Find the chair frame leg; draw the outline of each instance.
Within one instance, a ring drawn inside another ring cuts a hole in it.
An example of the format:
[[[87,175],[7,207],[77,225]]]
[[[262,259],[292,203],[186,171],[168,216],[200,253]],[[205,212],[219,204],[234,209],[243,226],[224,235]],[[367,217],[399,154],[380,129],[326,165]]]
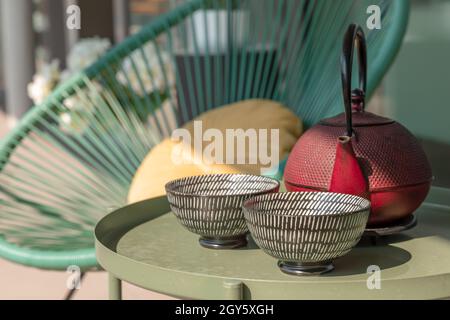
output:
[[[67,290],[66,294],[64,298],[64,300],[71,300],[74,295],[78,289],[76,288],[71,289]],[[84,276],[85,276],[85,272],[83,272],[80,274],[80,278],[79,281],[81,282]]]

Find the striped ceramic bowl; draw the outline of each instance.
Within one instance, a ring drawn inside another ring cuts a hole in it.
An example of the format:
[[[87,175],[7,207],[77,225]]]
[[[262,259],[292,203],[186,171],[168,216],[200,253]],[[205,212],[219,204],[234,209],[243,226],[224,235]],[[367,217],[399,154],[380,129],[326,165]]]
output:
[[[278,264],[282,271],[290,274],[303,275],[311,275],[324,273],[333,269],[332,260],[348,253],[359,241],[365,229],[370,210],[370,202],[363,198],[351,195],[323,192],[287,192],[254,197],[244,202],[244,213],[250,233],[257,244],[263,251],[279,260]]]
[[[200,235],[200,244],[205,247],[219,249],[240,247],[247,244],[246,236],[248,230],[242,210],[244,201],[254,196],[277,192],[280,185],[278,181],[267,177],[239,174],[221,174],[217,175],[206,175],[183,178],[169,182],[165,186],[168,200],[172,211],[176,216],[179,222],[190,231]]]

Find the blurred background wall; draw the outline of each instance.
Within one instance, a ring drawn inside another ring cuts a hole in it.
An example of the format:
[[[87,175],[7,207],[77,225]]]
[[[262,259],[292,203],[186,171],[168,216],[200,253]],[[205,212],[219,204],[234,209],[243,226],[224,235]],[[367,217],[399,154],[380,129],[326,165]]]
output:
[[[399,121],[408,128],[421,139],[431,161],[435,178],[434,185],[450,187],[450,0],[445,0],[413,0],[408,30],[401,50],[395,62],[385,79],[380,92],[382,99],[382,113]]]

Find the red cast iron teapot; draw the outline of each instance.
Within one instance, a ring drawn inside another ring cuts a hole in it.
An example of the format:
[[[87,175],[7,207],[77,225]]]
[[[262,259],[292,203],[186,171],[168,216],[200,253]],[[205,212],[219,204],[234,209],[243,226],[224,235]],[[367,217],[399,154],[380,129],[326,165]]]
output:
[[[371,201],[372,207],[368,225],[384,226],[406,217],[419,207],[428,193],[432,178],[431,168],[425,154],[416,138],[398,122],[364,111],[365,101],[367,58],[365,38],[362,28],[356,25],[351,25],[346,32],[341,59],[341,68],[345,113],[322,121],[304,133],[293,149],[286,165],[284,177],[286,186],[289,191],[327,191],[364,196]],[[359,72],[359,89],[351,90],[353,52],[355,44],[358,50]]]

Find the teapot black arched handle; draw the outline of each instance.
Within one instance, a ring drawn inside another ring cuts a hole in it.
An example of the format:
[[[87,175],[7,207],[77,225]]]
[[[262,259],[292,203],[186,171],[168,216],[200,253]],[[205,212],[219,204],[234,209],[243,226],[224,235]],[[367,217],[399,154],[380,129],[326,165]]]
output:
[[[352,118],[352,99],[359,99],[362,107],[364,109],[367,77],[367,52],[365,36],[362,28],[355,24],[351,24],[347,30],[344,39],[341,60],[341,71],[343,94],[346,118],[347,136],[351,137],[353,135]],[[359,76],[359,89],[357,89],[352,92],[351,88],[352,84],[352,72],[353,54],[355,47],[355,43],[358,50]],[[351,97],[353,93],[355,97]]]

